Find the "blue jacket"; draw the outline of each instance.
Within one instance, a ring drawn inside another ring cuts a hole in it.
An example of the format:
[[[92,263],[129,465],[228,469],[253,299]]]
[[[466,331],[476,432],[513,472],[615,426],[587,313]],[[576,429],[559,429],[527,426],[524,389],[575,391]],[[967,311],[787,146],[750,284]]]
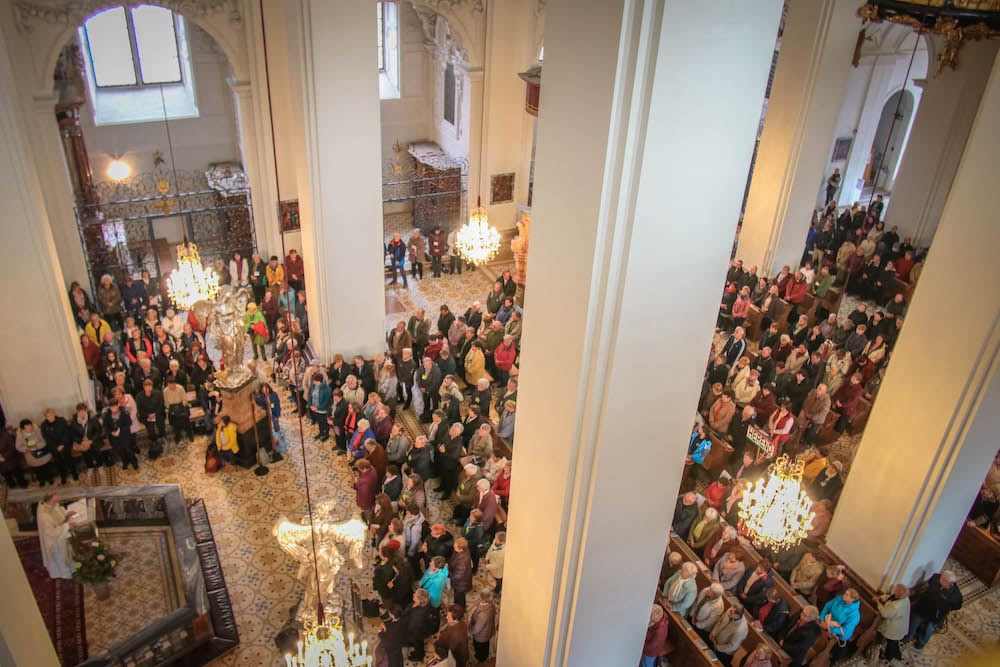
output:
[[[140,281],[134,281],[131,286],[124,282],[119,286],[119,290],[127,311],[134,312],[146,305],[148,298],[144,283]]]
[[[406,248],[406,244],[402,241],[397,242],[393,240],[388,243],[386,247],[386,254],[388,254],[395,265],[400,266],[404,263]]]
[[[514,305],[509,308],[504,304],[497,313],[495,319],[506,325],[513,313],[515,311],[523,313],[522,309],[515,305]]]
[[[447,564],[440,570],[434,573],[429,567],[425,572],[419,582],[420,587],[426,589],[429,593],[432,606],[436,608],[440,607],[442,600],[442,593],[448,581],[449,573]]]
[[[369,427],[366,431],[359,436],[357,431],[350,441],[349,445],[353,461],[355,461],[365,457],[366,451],[364,446],[364,442],[369,439],[376,439],[373,430]]]
[[[712,445],[711,440],[706,437],[704,440],[699,440],[699,434],[697,430],[693,433],[689,446],[689,454],[692,460],[698,464],[702,464]]]
[[[309,406],[319,412],[324,413],[328,412],[332,401],[332,390],[327,383],[321,381],[319,384],[313,383],[309,390]]]
[[[678,595],[677,599],[668,601],[673,609],[681,616],[685,616],[689,607],[694,603],[698,592],[696,579],[692,577],[683,584]],[[681,576],[681,573],[679,570],[665,582],[662,590],[665,597],[668,597],[670,591],[676,582]]]
[[[262,392],[257,394],[255,401],[261,408],[268,409],[272,426],[277,426],[281,415],[280,400],[277,394],[272,390],[269,396],[265,396]]]
[[[825,620],[827,615],[831,616],[832,620],[840,624],[840,628],[830,628],[830,633],[835,637],[844,641],[850,640],[860,619],[860,600],[850,604],[845,603],[842,595],[831,600],[825,605],[820,614],[820,620]]]

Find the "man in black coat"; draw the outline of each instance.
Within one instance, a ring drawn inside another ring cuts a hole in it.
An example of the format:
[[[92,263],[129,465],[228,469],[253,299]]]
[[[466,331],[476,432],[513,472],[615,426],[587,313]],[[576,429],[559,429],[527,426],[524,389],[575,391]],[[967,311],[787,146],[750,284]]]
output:
[[[447,305],[442,305],[440,309],[440,315],[437,321],[437,330],[447,339],[450,327],[455,321],[455,315],[452,313]]]
[[[779,644],[790,657],[791,661],[789,667],[803,667],[809,651],[815,643],[822,631],[817,621],[820,611],[814,606],[810,605],[791,617],[783,632],[774,638],[779,639]]]
[[[747,347],[747,343],[745,339],[745,330],[741,327],[737,327],[727,340],[720,354],[725,358],[727,364],[731,367],[736,364],[746,351]]]
[[[430,527],[430,535],[424,541],[419,550],[419,557],[422,562],[425,569],[429,566],[430,562],[434,557],[439,556],[449,560],[454,552],[454,537],[446,529],[443,524],[436,524]]]
[[[403,611],[399,621],[403,629],[402,638],[402,645],[412,647],[413,650],[408,657],[411,661],[420,662],[424,659],[426,638],[438,629],[431,627],[432,616],[430,609],[430,596],[427,590],[419,589],[413,593],[413,603]]]
[[[959,610],[963,604],[963,597],[956,582],[956,576],[949,570],[942,570],[942,572],[931,577],[925,590],[918,595],[911,608],[908,636],[914,636],[914,648],[922,649],[934,633],[937,627],[951,611]]]
[[[439,389],[442,382],[441,371],[428,356],[422,359],[422,367],[416,375],[416,384],[422,396],[424,408],[420,419],[424,422],[430,422],[432,412],[438,408],[440,400]]]
[[[464,450],[462,438],[462,424],[453,424],[449,430],[449,439],[439,446],[435,455],[435,462],[440,480],[440,484],[437,490],[444,497],[448,499],[456,488],[458,483],[459,462]]]
[[[387,611],[388,618],[384,620],[378,634],[378,640],[374,652],[374,659],[380,661],[375,664],[391,667],[404,667],[403,652],[403,639],[405,632],[405,627],[399,618],[401,614],[398,607],[392,606]],[[403,273],[405,279],[405,271]]]
[[[696,494],[692,491],[677,499],[673,519],[673,527],[675,531],[681,539],[686,541],[691,527],[698,515],[699,511]]]
[[[773,574],[771,570],[772,564],[766,559],[761,559],[755,568],[746,570],[734,592],[747,609],[755,618],[759,609],[768,602],[767,591],[773,583]]]
[[[506,297],[515,297],[517,289],[517,286],[509,270],[503,272],[501,280],[503,284],[503,292]]]
[[[481,306],[480,302],[476,301],[472,305],[464,314],[464,320],[466,325],[477,331],[481,325],[483,316],[481,310]]]
[[[354,357],[354,366],[352,373],[358,380],[367,395],[376,391],[376,382],[373,370],[371,365],[365,361],[361,354]]]
[[[165,434],[165,420],[166,414],[164,402],[161,391],[154,389],[152,380],[146,379],[143,384],[143,391],[135,396],[139,421],[143,423],[146,428],[150,443],[148,452],[150,460],[155,460],[162,453]]]

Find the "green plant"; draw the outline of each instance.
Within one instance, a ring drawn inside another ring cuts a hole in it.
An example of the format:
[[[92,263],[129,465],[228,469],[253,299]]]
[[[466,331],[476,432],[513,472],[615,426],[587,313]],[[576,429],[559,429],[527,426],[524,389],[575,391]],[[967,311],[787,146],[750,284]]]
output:
[[[119,555],[112,553],[104,543],[95,540],[91,540],[83,543],[75,554],[76,558],[74,564],[76,568],[73,574],[73,579],[85,584],[92,584],[103,583],[115,575],[115,570],[120,559]]]

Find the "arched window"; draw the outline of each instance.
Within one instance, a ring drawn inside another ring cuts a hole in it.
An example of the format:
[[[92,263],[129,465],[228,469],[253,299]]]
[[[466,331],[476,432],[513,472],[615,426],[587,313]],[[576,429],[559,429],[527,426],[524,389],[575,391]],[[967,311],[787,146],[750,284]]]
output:
[[[126,11],[124,7],[116,7],[96,14],[85,21],[83,32],[95,86],[99,88],[110,87],[152,85],[182,82],[182,76],[177,34],[173,12],[167,9],[149,5],[139,5]]]
[[[444,120],[455,126],[456,110],[456,80],[454,68],[452,63],[448,63],[445,67],[443,93],[443,114]]]

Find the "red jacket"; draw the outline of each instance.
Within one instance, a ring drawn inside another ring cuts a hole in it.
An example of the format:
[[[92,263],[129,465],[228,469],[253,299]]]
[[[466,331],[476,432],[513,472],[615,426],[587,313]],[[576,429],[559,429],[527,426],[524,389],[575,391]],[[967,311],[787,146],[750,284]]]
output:
[[[511,370],[517,355],[517,350],[513,343],[508,347],[504,344],[499,345],[494,352],[494,360],[497,368],[501,370],[507,371]]]
[[[357,493],[357,505],[364,510],[370,510],[374,507],[375,501],[375,497],[378,491],[378,473],[374,467],[369,467],[368,469],[360,473],[356,482],[355,486]]]
[[[724,487],[717,481],[711,484],[705,491],[705,499],[711,507],[718,509],[721,505],[725,497],[729,490],[729,487]]]
[[[666,641],[669,627],[669,617],[665,613],[661,620],[652,625],[648,626],[643,648],[643,655],[650,657],[658,657],[663,653],[664,645]]]
[[[841,406],[839,410],[842,414],[849,416],[853,416],[857,410],[858,404],[863,393],[863,386],[861,383],[855,384],[849,381],[840,387],[834,396],[835,400],[840,402]]]
[[[785,300],[797,305],[802,302],[806,294],[808,287],[807,281],[796,282],[794,279],[788,282],[785,292]]]
[[[503,498],[509,498],[510,486],[510,477],[505,477],[505,474],[502,472],[497,478],[492,487],[494,494]]]
[[[286,275],[289,280],[301,280],[304,276],[304,264],[301,255],[296,254],[294,261],[291,255],[287,256],[284,263],[284,270]]]
[[[731,313],[733,317],[740,317],[745,318],[749,313],[751,301],[748,297],[745,298],[740,295],[733,304]]]
[[[910,277],[910,273],[915,264],[914,260],[904,257],[897,260],[894,265],[896,274],[899,279],[909,283]]]

